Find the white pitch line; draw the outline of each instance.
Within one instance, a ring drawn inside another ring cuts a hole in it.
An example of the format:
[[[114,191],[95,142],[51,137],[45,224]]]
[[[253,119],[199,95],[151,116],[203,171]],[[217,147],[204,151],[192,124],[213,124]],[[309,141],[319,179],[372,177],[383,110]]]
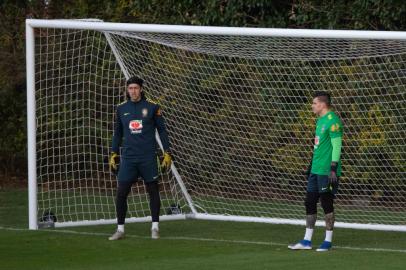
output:
[[[239,244],[260,245],[267,246],[286,246],[288,245],[283,243],[269,242],[258,241],[238,240],[217,239],[211,238],[185,237],[169,237],[162,237],[159,239],[166,240],[176,240],[191,241],[214,242],[224,243]],[[340,249],[356,251],[362,251],[383,252],[406,253],[406,250],[400,249],[395,249],[359,247],[338,246],[334,246],[334,249]],[[111,234],[105,233],[82,232],[70,230],[63,230],[59,229],[55,230],[51,229],[43,229],[39,232],[43,231],[57,233],[62,233],[79,235],[100,236],[105,236],[107,237]],[[1,230],[16,231],[29,231],[31,230],[20,228],[0,227]],[[126,237],[132,238],[149,239],[151,238],[148,236],[141,236],[133,234],[126,234]]]

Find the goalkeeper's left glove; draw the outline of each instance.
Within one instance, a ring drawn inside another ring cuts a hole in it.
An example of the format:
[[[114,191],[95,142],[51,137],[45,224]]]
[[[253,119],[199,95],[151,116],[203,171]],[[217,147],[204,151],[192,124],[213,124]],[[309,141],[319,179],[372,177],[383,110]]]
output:
[[[337,186],[338,185],[337,170],[338,163],[336,162],[331,162],[330,174],[328,180],[329,178],[329,183],[333,188]]]
[[[163,159],[161,163],[161,168],[164,170],[168,170],[170,167],[172,162],[172,158],[169,152],[170,151],[165,151],[163,155]]]
[[[109,161],[109,166],[112,172],[116,175],[118,173],[119,167],[120,158],[118,154],[114,152],[112,152]]]

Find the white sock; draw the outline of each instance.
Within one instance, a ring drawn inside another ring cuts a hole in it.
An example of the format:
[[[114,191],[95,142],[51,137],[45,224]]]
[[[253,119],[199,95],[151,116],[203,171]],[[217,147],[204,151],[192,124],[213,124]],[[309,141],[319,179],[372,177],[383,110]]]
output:
[[[159,230],[159,222],[152,222],[152,226],[151,229],[153,230],[157,229],[155,230]]]
[[[305,237],[304,235],[304,240],[306,240],[311,241],[314,229],[306,228]]]
[[[332,231],[326,230],[326,234],[325,241],[332,242],[333,231],[331,230]]]
[[[118,225],[117,230],[117,231],[124,232],[124,224],[120,225]]]

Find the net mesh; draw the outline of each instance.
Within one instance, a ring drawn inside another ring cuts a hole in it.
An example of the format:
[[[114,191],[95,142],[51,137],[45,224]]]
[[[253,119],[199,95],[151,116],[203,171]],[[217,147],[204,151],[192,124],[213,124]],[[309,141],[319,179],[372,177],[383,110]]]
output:
[[[48,29],[37,32],[36,86],[37,112],[37,159],[39,190],[39,212],[52,208],[63,221],[115,218],[114,201],[116,178],[109,173],[106,158],[109,155],[115,106],[124,100],[125,79],[123,74],[136,75],[145,79],[144,91],[161,105],[166,119],[176,166],[198,212],[213,214],[296,219],[303,219],[306,184],[304,173],[311,158],[315,119],[310,107],[313,93],[319,90],[329,91],[333,98],[333,109],[341,118],[344,124],[343,148],[342,153],[343,175],[340,179],[340,190],[336,200],[336,220],[343,222],[406,225],[406,117],[406,41],[366,40],[201,35],[79,31],[75,30]],[[164,175],[161,181],[164,210],[174,203],[180,204],[185,213],[189,210],[176,179],[171,175]],[[130,216],[140,217],[149,214],[146,194],[141,183],[133,187],[129,204]],[[107,43],[104,33],[111,37],[112,44]],[[113,54],[111,45],[115,48],[117,55]]]
[[[36,88],[37,152],[38,210],[39,222],[50,211],[56,216],[58,222],[64,222],[107,219],[115,219],[115,195],[117,183],[115,176],[110,173],[108,165],[116,105],[124,100],[123,90],[125,86],[125,78],[103,34],[98,32],[52,29],[39,29],[36,34]],[[186,207],[182,196],[173,176],[162,172],[160,185],[163,215],[174,204]],[[128,217],[144,217],[150,215],[147,194],[142,181],[133,186],[128,201]]]

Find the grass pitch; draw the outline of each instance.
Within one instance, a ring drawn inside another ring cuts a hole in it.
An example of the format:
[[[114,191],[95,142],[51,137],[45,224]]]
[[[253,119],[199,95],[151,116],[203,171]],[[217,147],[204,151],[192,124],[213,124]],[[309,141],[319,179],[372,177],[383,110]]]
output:
[[[229,222],[203,221],[196,220],[160,222],[161,240],[150,240],[150,223],[126,224],[127,237],[119,241],[108,241],[107,237],[115,230],[115,225],[103,226],[91,226],[33,231],[27,230],[27,195],[25,190],[13,190],[11,191],[0,191],[0,269],[115,269],[123,270],[128,269],[253,269],[342,269],[406,269],[406,233],[343,229],[336,229],[334,236],[334,248],[331,252],[321,253],[314,251],[293,251],[286,249],[289,243],[295,242],[303,237],[304,228],[300,226]],[[315,248],[324,239],[324,228],[317,227],[313,241]]]

